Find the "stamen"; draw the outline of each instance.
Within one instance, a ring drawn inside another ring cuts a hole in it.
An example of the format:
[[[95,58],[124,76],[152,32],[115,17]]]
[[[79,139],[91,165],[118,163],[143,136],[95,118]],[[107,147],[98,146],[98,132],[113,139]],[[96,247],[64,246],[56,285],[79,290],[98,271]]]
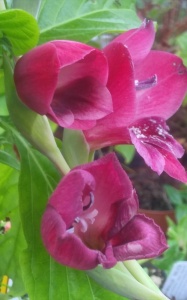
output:
[[[75,223],[79,223],[80,222],[80,218],[78,217],[77,216],[74,220]]]
[[[156,85],[157,83],[157,76],[156,74],[151,77],[147,79],[142,81],[136,80],[135,79],[135,84],[136,90],[140,90],[150,88]]]
[[[73,226],[71,227],[68,229],[67,228],[67,232],[72,233],[70,234],[74,233],[74,227]]]
[[[90,200],[88,204],[84,206],[83,207],[83,211],[87,210],[88,209],[93,205],[94,201],[94,195],[91,191],[90,193]]]

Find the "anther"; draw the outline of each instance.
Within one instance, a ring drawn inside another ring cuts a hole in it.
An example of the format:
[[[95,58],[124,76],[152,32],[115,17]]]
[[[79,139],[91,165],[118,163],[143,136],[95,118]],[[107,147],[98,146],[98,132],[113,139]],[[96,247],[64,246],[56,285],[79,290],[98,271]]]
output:
[[[135,84],[136,90],[140,90],[150,88],[156,85],[157,83],[157,76],[156,74],[151,77],[145,80],[139,81],[140,80],[135,80]]]

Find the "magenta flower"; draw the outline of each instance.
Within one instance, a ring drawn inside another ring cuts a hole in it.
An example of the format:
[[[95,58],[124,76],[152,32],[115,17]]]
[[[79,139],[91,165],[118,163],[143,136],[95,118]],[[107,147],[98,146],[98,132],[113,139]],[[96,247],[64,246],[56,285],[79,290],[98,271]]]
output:
[[[106,87],[108,76],[108,66],[106,57],[102,52],[87,45],[81,43],[70,41],[62,41],[49,42],[32,50],[19,59],[16,65],[14,77],[17,91],[20,98],[29,108],[42,115],[46,115],[52,120],[61,126],[78,129],[87,129],[94,126],[97,120],[105,116],[112,111],[112,99],[110,93]]]
[[[44,244],[49,253],[55,260],[64,265],[79,269],[91,269],[100,264],[105,268],[111,268],[119,261],[154,257],[162,253],[167,247],[164,235],[158,226],[150,219],[141,214],[137,214],[138,208],[138,202],[136,194],[128,177],[123,170],[114,154],[110,154],[102,158],[93,162],[78,167],[72,170],[63,178],[50,198],[42,219],[41,231]]]
[[[151,21],[144,21],[141,27],[122,34],[112,41],[107,47],[103,49],[109,63],[109,77],[107,86],[112,95],[114,111],[110,114],[97,122],[96,126],[91,129],[84,132],[91,149],[95,149],[110,145],[121,144],[134,144],[136,149],[150,167],[160,175],[164,170],[171,176],[183,182],[187,182],[187,175],[182,165],[176,159],[181,157],[184,151],[180,144],[168,133],[169,128],[164,121],[175,113],[181,104],[187,90],[187,70],[183,65],[181,59],[173,54],[159,51],[150,51],[155,35],[153,24]]]

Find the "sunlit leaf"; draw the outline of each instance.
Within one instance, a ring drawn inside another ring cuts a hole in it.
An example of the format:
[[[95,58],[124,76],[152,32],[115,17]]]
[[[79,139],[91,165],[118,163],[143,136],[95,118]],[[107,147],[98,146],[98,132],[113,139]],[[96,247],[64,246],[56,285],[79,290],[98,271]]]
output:
[[[18,170],[20,169],[20,166],[18,161],[8,153],[4,151],[0,150],[0,163],[6,164],[7,165]]]
[[[43,43],[50,40],[59,39],[67,39],[76,40],[84,42],[87,42],[94,37],[106,32],[122,32],[126,30],[140,25],[140,21],[135,12],[134,1],[126,0],[88,0],[84,1],[74,0],[65,1],[53,0],[55,1],[47,0],[43,0],[43,4],[38,17],[39,26],[41,30],[39,43]]]
[[[33,16],[26,12],[22,10],[16,9],[9,9],[11,10],[0,11],[0,35],[1,39],[4,44],[8,42],[9,43],[11,44],[13,53],[16,55],[20,55],[26,52],[31,49],[37,44],[39,33],[39,31],[37,23]]]

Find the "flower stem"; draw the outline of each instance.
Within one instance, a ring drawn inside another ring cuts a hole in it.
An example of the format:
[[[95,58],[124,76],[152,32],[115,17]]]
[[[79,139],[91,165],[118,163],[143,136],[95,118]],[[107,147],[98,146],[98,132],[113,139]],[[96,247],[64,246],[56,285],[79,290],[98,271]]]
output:
[[[156,291],[156,292],[160,291],[158,287],[156,285],[151,279],[149,276],[140,265],[136,260],[131,260],[123,262],[124,265],[136,280],[152,290]]]

